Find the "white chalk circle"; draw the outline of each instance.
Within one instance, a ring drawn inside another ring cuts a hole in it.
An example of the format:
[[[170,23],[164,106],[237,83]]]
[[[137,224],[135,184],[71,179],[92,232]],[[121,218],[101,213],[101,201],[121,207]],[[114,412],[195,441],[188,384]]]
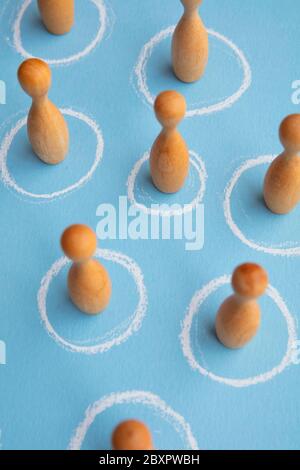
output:
[[[105,4],[103,0],[90,0],[96,7],[98,11],[99,19],[99,28],[94,38],[91,43],[86,46],[83,50],[75,54],[65,58],[57,59],[42,59],[50,65],[56,66],[63,65],[68,65],[74,62],[78,61],[89,54],[103,39],[107,24],[107,14]],[[19,54],[25,59],[31,58],[33,55],[29,52],[23,47],[21,31],[21,26],[24,15],[26,11],[34,0],[25,0],[18,12],[18,13],[13,26],[13,45]]]
[[[194,450],[198,450],[198,445],[196,440],[189,425],[182,416],[171,408],[158,396],[146,391],[133,391],[114,393],[104,397],[87,408],[84,419],[79,425],[69,443],[68,450],[80,450],[84,441],[87,432],[97,416],[106,410],[116,405],[129,404],[141,404],[151,408],[161,416],[165,420],[171,423],[175,431],[180,434],[187,449]]]
[[[208,34],[222,42],[230,48],[234,53],[243,71],[243,78],[242,83],[238,90],[233,94],[225,99],[214,104],[206,107],[197,108],[188,110],[186,116],[190,117],[215,113],[230,107],[241,98],[241,97],[251,85],[252,76],[250,66],[243,52],[229,39],[223,35],[211,29],[208,29]],[[145,99],[147,103],[153,106],[155,98],[150,91],[147,82],[147,65],[154,49],[159,43],[172,35],[175,29],[175,26],[171,26],[166,29],[161,31],[150,39],[150,41],[145,44],[141,51],[136,65],[134,71],[136,76],[138,89]]]
[[[237,225],[233,218],[231,208],[231,199],[234,188],[242,175],[248,170],[260,165],[266,164],[270,165],[276,155],[264,155],[266,156],[261,156],[255,159],[250,159],[243,163],[235,172],[227,185],[225,190],[224,203],[223,205],[225,218],[227,223],[234,235],[242,241],[242,243],[255,250],[269,254],[280,256],[300,256],[300,246],[288,247],[289,248],[279,247],[267,246],[248,239]]]
[[[131,204],[135,206],[148,215],[165,216],[179,216],[192,211],[198,205],[203,201],[206,187],[207,174],[205,164],[201,157],[193,151],[190,151],[190,163],[195,169],[199,177],[199,189],[195,198],[190,203],[184,204],[181,208],[173,209],[170,205],[170,209],[156,208],[148,207],[138,202],[135,195],[135,185],[136,179],[144,163],[148,161],[150,156],[149,152],[145,153],[142,158],[137,161],[130,174],[127,181],[127,195]]]
[[[125,324],[124,331],[119,331],[109,339],[91,346],[79,345],[66,340],[55,331],[49,320],[47,312],[47,296],[50,285],[53,280],[65,266],[71,263],[69,259],[65,257],[61,258],[54,263],[42,280],[37,298],[39,311],[43,325],[50,336],[62,347],[72,352],[90,354],[104,353],[114,346],[117,346],[124,342],[140,328],[143,320],[146,313],[148,301],[147,296],[147,292],[144,284],[142,272],[136,262],[124,254],[109,250],[97,249],[95,257],[116,263],[127,270],[129,274],[133,277],[139,297],[138,305],[129,320],[130,322]]]
[[[223,286],[231,283],[231,276],[225,275],[210,282],[201,289],[195,293],[190,303],[184,320],[180,338],[183,353],[192,369],[197,371],[204,376],[208,377],[212,380],[226,385],[239,388],[246,387],[269,381],[282,372],[292,363],[292,358],[294,350],[294,345],[297,338],[295,322],[284,301],[277,290],[273,287],[269,286],[266,293],[275,303],[286,321],[288,334],[288,341],[286,353],[280,363],[271,370],[256,376],[243,379],[235,379],[219,376],[208,370],[201,365],[196,358],[193,352],[191,342],[191,330],[193,321],[205,300],[218,289]]]
[[[27,117],[20,119],[17,123],[5,136],[0,148],[0,162],[1,176],[3,181],[6,186],[12,189],[21,195],[29,197],[40,202],[50,201],[54,199],[65,195],[73,191],[78,189],[84,185],[90,180],[103,157],[104,145],[102,134],[97,124],[92,119],[80,112],[75,111],[71,109],[61,109],[61,111],[64,115],[73,117],[80,120],[89,126],[95,134],[97,142],[96,154],[92,165],[88,172],[75,183],[61,190],[50,193],[42,194],[38,194],[28,191],[17,184],[17,183],[9,171],[7,165],[7,156],[12,143],[17,134],[27,123]]]

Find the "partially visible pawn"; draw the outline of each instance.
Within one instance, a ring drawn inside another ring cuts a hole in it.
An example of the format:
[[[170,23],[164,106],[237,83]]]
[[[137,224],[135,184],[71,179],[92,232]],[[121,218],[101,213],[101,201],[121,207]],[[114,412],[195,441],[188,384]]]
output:
[[[111,280],[105,268],[96,260],[92,258],[96,250],[97,244],[97,240],[94,231],[87,226],[83,225],[73,225],[65,230],[61,238],[61,245],[65,255],[74,262],[69,270],[68,279],[68,286],[69,294],[71,299],[78,309],[87,314],[96,314],[100,313],[108,306],[111,295]]]
[[[63,161],[68,152],[69,144],[69,134],[67,125],[63,116],[59,110],[48,98],[47,94],[51,84],[51,71],[47,63],[37,58],[32,58],[24,61],[18,69],[18,79],[23,89],[28,95],[32,97],[32,105],[28,115],[27,126],[28,136],[33,149],[37,156],[44,162],[50,164],[56,164]]]
[[[184,7],[184,14],[176,27],[173,35],[172,46],[172,55],[173,69],[175,74],[181,81],[189,83],[199,80],[204,75],[208,60],[209,48],[208,33],[199,15],[198,9],[203,0],[180,0]]]
[[[65,34],[69,32],[73,26],[74,22],[74,0],[38,0],[38,5],[43,23],[49,32],[56,35],[61,35]]]
[[[114,431],[112,437],[112,444],[113,450],[153,450],[153,446],[152,437],[150,432],[147,426],[143,423],[139,421],[135,420],[128,420],[119,424]]]
[[[274,214],[286,214],[290,212],[296,207],[300,200],[300,114],[293,114],[285,118],[281,124],[279,132],[281,142],[285,149],[285,151],[273,161],[267,172],[264,183],[264,198],[267,206]]]
[[[232,349],[237,349],[242,347],[250,341],[256,334],[260,325],[260,308],[257,302],[258,298],[263,295],[268,285],[268,276],[265,270],[259,265],[250,263],[246,263],[238,267],[234,272],[232,278],[232,286],[235,293],[222,304],[218,312],[216,320],[216,333],[218,338],[223,345]]]
[[[186,143],[176,128],[180,121],[184,118],[186,111],[186,102],[183,96],[179,93],[175,91],[164,91],[156,99],[154,106],[156,117],[163,127],[163,129],[155,141],[151,150],[150,159],[150,170],[153,183],[161,192],[168,193],[176,193],[182,188],[188,175],[189,169],[189,152]]]

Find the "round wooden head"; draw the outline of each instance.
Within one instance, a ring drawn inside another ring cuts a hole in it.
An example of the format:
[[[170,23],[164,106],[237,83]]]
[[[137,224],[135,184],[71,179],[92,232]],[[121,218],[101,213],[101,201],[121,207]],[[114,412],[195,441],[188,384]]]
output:
[[[263,295],[268,285],[268,275],[264,269],[260,266],[256,264],[250,263],[245,263],[236,268],[233,274],[232,279],[232,285],[235,292],[241,296],[247,298],[255,298],[259,297]]]
[[[20,84],[26,93],[33,98],[38,98],[46,95],[51,85],[51,70],[47,63],[41,60],[36,58],[32,58],[24,61],[20,66],[18,70],[18,77]]]
[[[151,433],[145,424],[136,420],[129,420],[123,422],[119,424],[113,433],[112,438],[112,445],[114,450],[152,450],[153,448]]]
[[[163,127],[170,128],[174,127],[184,118],[186,111],[186,102],[184,97],[179,93],[175,91],[165,91],[158,95],[155,101],[154,108],[157,119],[161,123]]]
[[[293,114],[288,116],[282,121],[279,132],[280,139],[285,149],[290,153],[300,153],[300,114]]]
[[[198,9],[198,8],[202,2],[202,0],[181,0],[181,2],[183,5],[186,11],[192,11]]]
[[[92,229],[85,225],[77,224],[78,225],[73,225],[67,228],[62,235],[61,240],[61,246],[66,256],[75,262],[82,262],[87,260],[92,257],[96,250],[97,244],[97,240],[95,232]]]

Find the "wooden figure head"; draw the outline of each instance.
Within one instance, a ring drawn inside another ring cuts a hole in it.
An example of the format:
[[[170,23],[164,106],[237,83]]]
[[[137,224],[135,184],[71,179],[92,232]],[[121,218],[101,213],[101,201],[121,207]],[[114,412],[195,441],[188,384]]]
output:
[[[119,424],[115,430],[112,437],[112,445],[114,450],[152,450],[153,448],[151,433],[145,424],[141,422],[134,420],[128,420]]]
[[[172,128],[176,127],[179,122],[184,118],[186,111],[186,102],[184,97],[179,93],[175,91],[165,91],[158,95],[155,101],[154,108],[157,119],[161,123],[163,127],[168,128]]]
[[[78,224],[70,226],[66,229],[62,235],[61,240],[61,246],[66,256],[75,262],[81,262],[86,261],[92,257],[96,250],[97,244],[97,240],[95,232],[90,228],[85,225]]]
[[[293,114],[286,117],[282,122],[280,127],[279,132],[280,139],[283,145],[287,152],[292,153],[300,153],[300,114]]]
[[[245,263],[236,268],[233,274],[232,279],[232,286],[235,292],[242,297],[249,298],[257,298],[263,295],[268,285],[268,275],[264,269],[260,266],[256,264],[250,263]]]
[[[46,95],[51,85],[51,70],[47,63],[41,60],[36,58],[32,58],[24,61],[20,66],[18,70],[18,78],[21,85],[23,89],[27,94],[33,98],[40,98]]]

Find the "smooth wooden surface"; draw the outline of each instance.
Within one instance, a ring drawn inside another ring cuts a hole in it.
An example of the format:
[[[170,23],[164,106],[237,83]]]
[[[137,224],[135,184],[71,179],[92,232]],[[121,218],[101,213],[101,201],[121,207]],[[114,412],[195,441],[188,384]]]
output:
[[[58,164],[64,160],[69,150],[69,133],[67,124],[61,112],[49,99],[47,95],[49,89],[51,85],[51,71],[48,65],[42,60],[33,58],[23,62],[19,68],[18,73],[19,82],[26,93],[32,97],[32,105],[28,115],[27,125],[28,137],[34,151],[37,156],[44,162],[48,164]]]
[[[73,26],[74,22],[74,8],[75,10],[74,0],[38,0],[38,4],[42,20],[45,26],[50,33],[57,35],[61,35],[65,34],[69,32]]]
[[[286,214],[290,212],[296,207],[300,200],[300,114],[293,114],[284,119],[279,130],[280,139],[285,149],[283,153],[273,161],[269,168],[264,181],[264,197],[267,207],[276,214]]]
[[[70,297],[74,304],[84,313],[93,315],[103,312],[108,305],[110,300],[112,287],[109,276],[106,270],[97,260],[92,259],[88,261],[80,263],[74,263],[70,269],[68,277],[68,286]]]
[[[95,233],[87,226],[79,224],[71,226],[65,230],[61,238],[61,245],[64,252],[74,262],[69,271],[68,278],[68,286],[69,294],[71,299],[78,309],[87,314],[96,314],[100,313],[108,306],[111,296],[112,287],[109,275],[104,267],[96,259],[91,259],[96,249],[97,240]]]
[[[119,424],[113,433],[112,440],[112,446],[114,450],[153,450],[152,436],[147,426],[143,423],[139,421],[135,420],[129,420],[123,422]]]
[[[175,74],[181,81],[189,83],[199,80],[203,75],[207,66],[209,50],[208,33],[198,13],[198,8],[203,0],[181,0],[185,9],[184,13],[177,26],[173,35],[172,48],[172,55],[173,69]]]
[[[68,258],[75,262],[79,262],[86,261],[93,256],[96,250],[97,246],[97,238],[95,232],[89,227],[85,225],[81,224],[74,224],[66,229],[63,233],[61,239],[61,245],[64,252]]]
[[[186,111],[186,105],[184,97],[180,93],[173,91],[167,91],[162,93],[157,97],[154,107],[156,116],[163,127],[162,131],[155,141],[151,150],[150,159],[150,170],[153,183],[161,192],[168,193],[174,193],[179,191],[183,186],[187,177],[189,169],[189,152],[186,143],[176,127],[183,118]]]
[[[259,266],[255,264],[247,263],[238,267],[233,274],[232,281],[232,285],[235,293],[224,301],[218,312],[216,320],[216,333],[219,340],[227,347],[233,349],[237,349],[246,345],[256,334],[260,326],[261,317],[260,312],[260,308],[256,299],[264,293],[268,284],[268,277],[265,271]]]

